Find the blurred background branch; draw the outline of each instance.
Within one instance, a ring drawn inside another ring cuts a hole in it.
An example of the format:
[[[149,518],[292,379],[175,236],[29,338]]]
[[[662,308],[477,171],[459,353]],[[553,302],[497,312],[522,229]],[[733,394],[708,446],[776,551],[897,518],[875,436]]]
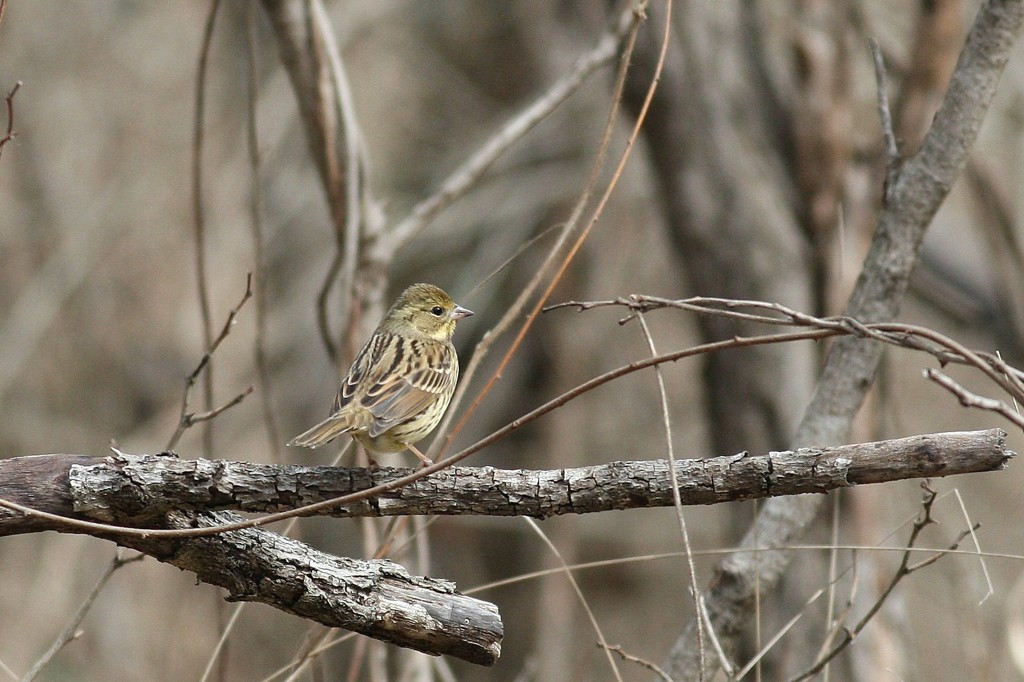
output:
[[[1024,2],[988,2],[980,8],[947,91],[920,149],[898,164],[890,164],[876,231],[846,309],[846,314],[868,323],[893,320],[899,312],[925,233],[967,159],[1009,57],[1024,14]],[[850,435],[854,418],[863,403],[881,359],[881,347],[852,337],[839,339],[830,350],[813,395],[791,440],[796,446],[842,442]],[[741,623],[748,620],[758,594],[772,589],[784,574],[792,556],[787,552],[757,552],[756,557],[740,553],[724,561],[717,570],[708,597],[709,621],[728,652],[738,652]],[[743,539],[744,548],[780,548],[800,537],[819,512],[820,498],[768,501]],[[707,657],[701,664],[695,644],[696,622],[692,622],[674,646],[665,667],[673,675],[687,680],[713,673],[715,660]],[[757,262],[752,253],[744,258],[744,262]],[[785,301],[785,296],[771,296],[772,301]],[[734,155],[717,154],[719,162]],[[738,269],[717,267],[731,274]]]

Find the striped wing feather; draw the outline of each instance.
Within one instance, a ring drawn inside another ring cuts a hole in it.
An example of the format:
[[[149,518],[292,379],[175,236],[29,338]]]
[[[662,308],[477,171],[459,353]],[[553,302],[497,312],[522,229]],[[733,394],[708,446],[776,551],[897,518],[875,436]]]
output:
[[[333,411],[337,412],[350,405],[348,412],[355,412],[354,405],[360,405],[367,409],[374,418],[368,429],[368,436],[376,437],[396,425],[412,419],[432,405],[441,396],[450,395],[457,380],[458,369],[454,349],[451,344],[409,339],[386,332],[377,332],[361,350],[336,398]]]

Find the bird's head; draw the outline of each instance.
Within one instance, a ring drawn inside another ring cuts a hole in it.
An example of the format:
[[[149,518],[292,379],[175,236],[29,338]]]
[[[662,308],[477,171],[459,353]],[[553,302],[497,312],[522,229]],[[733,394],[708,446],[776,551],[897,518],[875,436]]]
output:
[[[398,298],[387,313],[380,327],[392,332],[424,337],[437,341],[447,342],[451,340],[457,321],[475,313],[456,304],[447,293],[435,285],[419,283],[408,287]]]

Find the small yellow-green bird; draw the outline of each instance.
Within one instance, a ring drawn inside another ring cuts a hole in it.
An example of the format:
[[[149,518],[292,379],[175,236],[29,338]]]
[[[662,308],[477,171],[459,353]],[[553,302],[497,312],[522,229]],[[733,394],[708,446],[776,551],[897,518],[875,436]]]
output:
[[[431,462],[413,445],[430,433],[441,420],[455,391],[459,371],[457,354],[451,342],[457,321],[475,313],[456,304],[448,294],[435,285],[419,283],[407,288],[389,309],[369,340],[357,355],[336,397],[330,417],[290,441],[288,445],[315,448],[347,432],[366,448],[372,459],[372,453],[391,453],[410,449],[427,467]]]

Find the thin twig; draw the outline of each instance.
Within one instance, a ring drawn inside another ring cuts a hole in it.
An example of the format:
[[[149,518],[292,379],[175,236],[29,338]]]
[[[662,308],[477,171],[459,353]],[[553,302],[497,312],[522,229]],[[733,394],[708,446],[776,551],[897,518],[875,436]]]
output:
[[[886,187],[888,187],[893,175],[897,170],[900,159],[896,136],[894,130],[888,94],[887,74],[881,49],[876,38],[869,38],[869,44],[873,60],[877,91],[877,105],[885,148],[887,165],[886,178]]]
[[[341,55],[341,51],[335,40],[335,32],[330,24],[327,13],[321,0],[313,0],[312,13],[329,67],[329,74],[336,97],[332,105],[337,109],[337,118],[341,123],[345,144],[345,168],[341,170],[345,184],[345,219],[342,238],[338,247],[343,248],[344,258],[341,274],[341,286],[345,308],[349,308],[353,299],[359,251],[361,232],[369,223],[364,208],[370,204],[369,190],[366,181],[369,163],[366,146],[355,108],[354,98]],[[339,224],[336,229],[343,228]]]
[[[953,488],[953,492],[956,498],[959,509],[966,523],[966,527],[970,530],[970,536],[979,560],[979,564],[986,583],[987,589],[986,593],[976,605],[981,606],[995,592],[993,582],[985,560],[985,556],[981,549],[979,540],[975,531],[977,524],[972,521],[961,494],[959,488]]]
[[[1024,430],[1024,417],[1017,412],[1004,402],[999,400],[980,396],[969,391],[944,373],[933,368],[926,368],[923,373],[926,378],[938,384],[952,393],[964,407],[971,407],[994,412],[999,414]]]
[[[546,302],[586,240],[602,214],[605,206],[617,184],[627,161],[630,157],[658,83],[668,44],[671,24],[667,19],[663,39],[662,52],[647,92],[645,101],[611,177],[589,220],[574,242],[565,253],[545,289],[522,324],[518,333],[492,375],[448,436],[449,441],[467,422],[502,375]],[[584,189],[568,221],[564,236],[566,240],[585,209],[597,180],[603,158],[609,142],[613,120],[621,102],[629,61],[635,47],[640,22],[645,18],[646,0],[641,0],[620,18],[620,24],[629,27],[613,93],[613,104],[605,130],[598,159],[593,166]],[[538,284],[549,263],[553,264],[553,256],[559,252],[564,242],[562,238],[551,253],[552,259],[545,262],[534,281]],[[668,0],[667,11],[670,19],[672,3]],[[521,294],[520,298],[525,304],[525,296]]]
[[[558,80],[544,93],[524,110],[513,117],[478,150],[447,178],[436,193],[418,203],[389,233],[386,249],[393,251],[419,234],[432,220],[471,189],[491,165],[510,147],[578,90],[588,77],[614,59],[621,43],[639,22],[638,18],[647,2],[643,0],[620,15],[612,29],[602,35],[594,49],[577,60],[572,69]],[[624,55],[631,53],[627,48]]]
[[[3,147],[18,134],[13,131],[14,121],[14,107],[13,100],[15,95],[24,83],[19,80],[15,84],[6,97],[7,121],[6,133],[4,137],[0,139],[0,156],[2,156]],[[3,10],[6,0],[0,0],[0,19],[2,19]]]
[[[447,412],[437,432],[446,435],[444,439],[437,438],[428,452],[430,458],[441,459],[440,454],[462,428],[500,375],[502,367],[493,374],[452,430],[449,426],[457,412],[476,372],[494,343],[516,322],[521,319],[523,310],[555,262],[573,232],[598,180],[618,117],[619,98],[614,96],[600,141],[581,193],[570,216],[563,224],[558,237],[535,274],[504,313],[499,321],[478,342]],[[578,60],[572,72],[559,81],[532,106],[516,118],[529,115],[541,102],[560,103],[565,97],[553,97],[552,93],[561,89],[568,83],[575,83],[573,91],[580,86],[588,75],[613,59],[623,39],[635,33],[637,17],[632,7],[620,15],[614,26],[603,34],[592,50]],[[626,49],[623,53],[615,91],[620,91],[624,76],[622,71],[632,50]],[[503,130],[521,127],[523,135],[531,127],[516,123],[514,118]],[[471,158],[462,168],[469,169],[475,164]],[[525,330],[512,345],[512,351],[516,348]],[[474,158],[484,158],[482,149]],[[459,170],[448,181],[456,184],[452,179],[459,175]],[[505,360],[511,357],[507,352]]]
[[[818,657],[825,652],[831,645],[831,640],[835,633],[835,629],[828,627],[837,621],[836,610],[839,550],[835,549],[829,553],[828,582],[826,610],[824,622],[828,633],[817,653]],[[831,529],[830,544],[838,545],[840,534],[840,508],[843,502],[842,495],[834,495],[831,507]],[[855,574],[851,590],[842,615],[838,620],[845,621],[849,610],[853,605],[858,583]],[[856,571],[856,559],[854,555],[851,560],[853,566],[852,570]]]
[[[229,618],[222,631],[217,644],[214,649],[210,654],[203,680],[206,678],[219,658],[222,669],[226,664],[226,657],[228,640],[238,623],[242,613],[250,602],[240,602]],[[291,537],[292,530],[297,526],[298,518],[293,518],[279,534],[284,537]],[[332,466],[337,465],[336,461]]]
[[[51,644],[45,653],[36,661],[28,672],[21,678],[21,682],[29,682],[34,679],[50,661],[62,648],[81,634],[79,627],[101,592],[115,571],[130,563],[146,558],[144,554],[139,554],[127,559],[122,559],[118,550],[93,589],[87,596],[64,629]]]
[[[266,350],[267,298],[264,284],[267,276],[265,245],[262,210],[263,203],[260,152],[257,119],[257,107],[259,95],[256,8],[255,3],[246,3],[246,29],[248,70],[247,93],[247,145],[249,156],[251,178],[250,189],[250,216],[254,253],[254,261],[252,287],[255,300],[255,329],[253,345],[254,356],[260,388],[263,417],[268,443],[268,451],[273,461],[280,461],[280,439],[271,391],[270,369]]]
[[[902,332],[935,344],[946,351],[942,356],[956,362],[977,368],[990,380],[1012,396],[1024,396],[1024,384],[1020,382],[1021,371],[1007,365],[993,354],[969,349],[961,344],[931,329],[912,325],[879,325],[879,331],[883,333]],[[925,352],[931,352],[927,347]]]
[[[629,321],[638,314],[660,308],[675,308],[699,313],[747,320],[768,324],[831,330],[931,354],[942,364],[956,363],[975,367],[1016,400],[1024,397],[1024,372],[1009,365],[997,354],[971,350],[952,339],[933,330],[915,325],[895,323],[864,324],[851,317],[841,316],[821,318],[802,313],[779,304],[758,301],[702,297],[674,300],[638,295],[610,300],[580,302],[572,301],[547,306],[546,310],[574,307],[581,311],[608,306],[623,306],[635,311],[619,322]],[[772,316],[739,311],[735,308],[751,308],[776,314]]]
[[[512,254],[508,256],[505,260],[480,279],[465,296],[466,300],[471,300],[477,291],[481,289],[537,244],[553,234],[558,230],[564,230],[566,224],[554,223],[521,243]]]
[[[811,551],[829,552],[834,549],[845,550],[852,552],[884,552],[889,553],[910,551],[916,554],[930,554],[938,552],[970,558],[978,556],[975,550],[952,550],[940,547],[892,547],[873,545],[835,545],[831,544],[803,544],[786,546],[785,550],[793,553]],[[570,570],[580,571],[622,566],[640,562],[677,560],[684,557],[684,552],[677,551],[583,562],[569,565]],[[466,595],[473,595],[554,575],[561,573],[563,569],[559,567],[533,571],[475,586],[460,591]],[[701,550],[695,550],[694,555],[700,557],[710,557],[728,555],[735,553],[735,547],[727,547]],[[1016,553],[1007,553],[985,552],[984,556],[991,558],[1001,558],[1017,561],[1024,559],[1024,555]],[[818,599],[825,592],[825,588],[820,588],[813,598]],[[762,552],[773,551],[764,548],[747,550],[753,552]],[[839,578],[854,569],[849,567]],[[813,601],[809,600],[804,604],[809,605]]]
[[[604,648],[619,655],[624,661],[635,663],[649,670],[666,682],[674,682],[667,673],[654,663],[627,653],[621,645],[606,645]],[[603,645],[598,644],[599,647]]]
[[[698,602],[699,609],[696,617],[702,621],[704,628],[708,634],[720,665],[727,675],[733,675],[735,671],[735,666],[726,653],[719,638],[714,629],[714,625],[711,621],[706,605],[706,601],[704,595],[700,594],[698,598]]]
[[[328,320],[328,294],[339,277],[342,297],[342,310],[348,311],[350,330],[355,326],[350,323],[354,313],[354,295],[357,267],[360,256],[360,245],[364,230],[371,225],[365,208],[372,203],[366,183],[368,160],[362,133],[355,111],[354,99],[341,56],[326,10],[320,0],[310,0],[308,7],[308,28],[311,45],[311,55],[314,60],[325,140],[328,174],[328,192],[332,199],[332,220],[335,233],[337,253],[325,276],[318,299],[318,321],[331,361],[337,363],[341,361],[340,346],[333,341]],[[344,139],[344,167],[340,167],[335,144],[341,135]],[[343,198],[336,194],[343,191]]]
[[[1013,380],[1011,379],[1017,375],[1011,374],[1007,369],[1003,369],[1007,366],[1001,355],[1000,351],[996,351],[995,356],[1001,364],[998,368],[1002,371],[1007,380]],[[1016,412],[1020,414],[1020,407],[1016,399],[1012,395],[1013,407]]]
[[[325,643],[330,639],[333,631],[324,629],[318,632],[312,628],[308,632],[304,642],[302,642],[296,657],[277,673],[265,679],[265,682],[285,674],[284,682],[295,682],[301,678],[306,669],[316,661],[320,655],[326,651],[330,645]],[[370,641],[365,638],[360,638],[356,644],[356,649],[365,648]],[[339,643],[351,638],[355,633],[350,634],[337,639],[333,643]],[[315,674],[311,678],[316,679]]]
[[[618,682],[623,682],[614,658],[611,656],[610,649],[602,630],[573,573],[569,568],[562,555],[554,544],[540,528],[538,524],[533,518],[523,517],[529,526],[541,539],[558,561],[562,569],[562,573],[568,581],[590,622],[599,640],[599,645],[603,650],[610,664],[615,677]]]
[[[253,277],[250,272],[247,276],[246,289],[240,301],[229,313],[224,325],[219,334],[212,342],[192,373],[187,377],[182,399],[179,422],[165,449],[169,451],[174,449],[184,432],[195,423],[208,421],[225,410],[237,404],[253,390],[251,386],[221,407],[207,409],[200,413],[189,413],[191,392],[198,378],[204,371],[209,372],[209,368],[212,357],[220,345],[228,336],[240,311],[245,304],[253,295]]]
[[[215,418],[220,414],[242,402],[245,398],[253,392],[254,388],[251,384],[234,397],[220,406],[208,411],[188,414],[183,417],[184,428],[188,428],[198,423],[205,422]]]
[[[213,340],[212,317],[205,249],[205,219],[203,203],[202,153],[204,145],[205,89],[207,78],[208,63],[216,17],[221,4],[221,0],[212,0],[203,33],[195,86],[196,93],[192,149],[193,157],[192,179],[193,223],[197,285],[204,348],[210,349]],[[204,375],[204,410],[213,410],[213,374],[210,368]],[[205,456],[212,457],[213,437],[212,424],[207,424],[203,430],[203,451]]]
[[[328,269],[323,278],[317,295],[316,308],[317,326],[321,341],[329,359],[332,363],[337,364],[341,358],[340,347],[333,334],[328,313],[330,296],[335,282],[344,262],[344,253],[340,250],[336,250]]]
[[[823,595],[833,592],[838,580],[848,573],[853,573],[853,592],[857,582],[856,569],[857,565],[855,555],[850,566],[839,575],[831,577],[828,584],[818,589],[805,600],[801,606],[790,619],[779,627],[774,635],[765,643],[761,647],[742,668],[733,672],[733,679],[741,680],[752,670],[759,665],[762,660],[803,618],[808,612],[809,608],[819,600]],[[819,652],[819,657],[824,655],[832,646],[830,642],[837,636],[837,628],[833,628],[832,632],[825,640]],[[837,545],[829,545],[831,555],[841,547]],[[852,599],[847,606],[847,612],[852,604]],[[829,620],[825,622],[832,623],[836,621]],[[727,670],[728,666],[722,666]]]
[[[227,645],[227,640],[244,608],[248,602],[241,602],[236,605],[223,630],[209,658],[199,682],[206,682],[210,677],[217,662],[222,660],[220,655]]]
[[[293,679],[295,673],[304,669],[315,658],[323,654],[333,647],[348,641],[358,636],[356,632],[349,632],[324,642],[325,637],[319,637],[315,640],[310,642],[309,646],[304,648],[299,658],[291,661],[264,677],[260,682],[272,682],[286,675],[290,675],[287,680]],[[337,631],[333,629],[324,633],[329,636]],[[364,637],[358,641],[364,641]]]
[[[686,556],[690,583],[690,593],[694,603],[695,614],[700,607],[700,590],[698,585],[691,543],[689,537],[679,490],[678,476],[673,442],[668,397],[663,374],[660,366],[654,366],[659,390],[671,485],[674,505]],[[641,328],[652,357],[656,357],[658,353],[645,317],[639,312],[638,317]],[[705,653],[704,630],[702,622],[698,620],[697,640],[700,651],[701,666],[699,680],[704,680],[704,659]]]
[[[914,564],[909,563],[912,556],[911,551],[923,529],[934,522],[931,513],[937,493],[924,482],[922,486],[926,494],[922,502],[922,510],[914,524],[899,566],[889,582],[864,616],[852,628],[844,630],[842,640],[806,671],[792,678],[791,682],[798,682],[815,676],[832,660],[851,644],[878,612],[896,587],[903,579],[916,571],[935,563],[949,551],[957,549],[964,538],[968,536],[976,527],[961,532],[955,541],[945,551],[938,551],[926,558]]]

